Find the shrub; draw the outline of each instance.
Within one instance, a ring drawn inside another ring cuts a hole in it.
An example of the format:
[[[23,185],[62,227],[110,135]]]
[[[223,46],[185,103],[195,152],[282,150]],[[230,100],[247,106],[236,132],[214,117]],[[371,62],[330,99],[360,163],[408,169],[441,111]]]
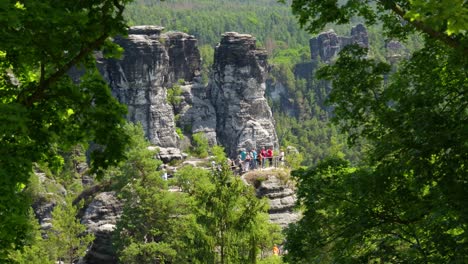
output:
[[[197,157],[202,158],[206,158],[208,155],[208,151],[209,147],[208,140],[205,136],[203,132],[200,132],[193,134],[192,139],[193,139],[192,154]]]

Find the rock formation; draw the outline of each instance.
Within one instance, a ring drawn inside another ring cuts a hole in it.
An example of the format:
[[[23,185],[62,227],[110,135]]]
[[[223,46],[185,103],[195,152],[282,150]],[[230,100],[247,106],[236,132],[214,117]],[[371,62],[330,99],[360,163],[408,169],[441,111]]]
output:
[[[320,33],[317,37],[311,38],[309,43],[311,52],[311,59],[316,61],[319,57],[323,62],[328,62],[334,57],[346,46],[352,44],[357,44],[363,47],[368,47],[369,45],[367,31],[363,24],[359,24],[351,29],[351,36],[349,37],[339,36],[332,30],[325,32]]]
[[[39,221],[42,230],[49,230],[52,226],[51,222],[52,220],[52,212],[56,205],[64,201],[62,197],[67,196],[67,191],[64,186],[49,177],[43,172],[38,169],[34,169],[34,179],[36,176],[38,181],[37,184],[41,187],[37,188],[41,191],[34,195],[34,201],[32,205],[33,210],[36,217]]]
[[[209,86],[209,96],[216,112],[217,123],[216,128],[218,141],[226,148],[227,154],[234,157],[240,148],[258,148],[262,146],[268,146],[279,147],[273,121],[271,110],[264,96],[266,86],[265,79],[267,70],[266,51],[257,49],[255,38],[250,35],[230,32],[224,34],[221,41],[215,49],[213,71]]]
[[[270,208],[269,209],[270,221],[279,225],[283,228],[287,227],[288,224],[298,221],[300,217],[300,213],[294,210],[296,199],[295,191],[291,186],[286,183],[281,181],[277,176],[269,175],[264,181],[260,181],[256,187],[257,197],[266,197],[269,201]]]
[[[115,228],[117,221],[122,213],[122,202],[116,198],[115,192],[103,192],[95,196],[93,200],[87,208],[81,221],[84,224],[88,227],[88,232],[92,232],[95,236],[95,239],[85,258],[87,264],[112,264],[117,262],[112,246],[112,233]]]
[[[119,60],[105,60],[102,68],[104,76],[108,81],[116,98],[128,106],[128,120],[137,123],[141,123],[150,142],[161,147],[178,147],[178,137],[175,131],[174,113],[171,105],[167,101],[167,89],[175,84],[178,79],[190,82],[199,75],[200,57],[195,38],[187,34],[178,32],[170,32],[166,34],[161,34],[163,27],[151,26],[130,27],[128,38],[118,37],[114,41],[125,49],[123,58]]]
[[[218,142],[216,130],[216,123],[217,121],[215,109],[207,95],[207,90],[205,86],[199,82],[194,82],[193,84],[182,86],[182,95],[183,99],[180,107],[179,114],[180,117],[179,122],[179,126],[191,134],[199,133],[200,132],[204,134],[211,146],[216,145]]]
[[[400,42],[396,40],[387,40],[385,44],[386,53],[386,57],[387,61],[393,64],[397,63],[408,56],[409,53],[406,47]]]
[[[234,155],[239,148],[248,148],[264,146],[278,147],[271,111],[264,96],[265,90],[265,77],[267,69],[266,51],[256,49],[255,40],[252,36],[235,33],[227,33],[223,35],[221,42],[216,49],[212,77],[208,88],[202,84],[200,76],[200,55],[195,37],[179,32],[162,33],[163,28],[155,26],[130,27],[128,38],[118,37],[114,41],[125,49],[123,59],[100,59],[103,76],[109,83],[116,98],[128,106],[128,120],[137,123],[141,123],[147,136],[151,143],[161,148],[169,148],[172,154],[174,148],[181,148],[180,139],[176,132],[176,124],[187,135],[203,132],[211,145],[221,143],[230,155]],[[170,91],[172,100],[168,98],[168,89],[175,89]],[[166,160],[173,159],[165,156]]]

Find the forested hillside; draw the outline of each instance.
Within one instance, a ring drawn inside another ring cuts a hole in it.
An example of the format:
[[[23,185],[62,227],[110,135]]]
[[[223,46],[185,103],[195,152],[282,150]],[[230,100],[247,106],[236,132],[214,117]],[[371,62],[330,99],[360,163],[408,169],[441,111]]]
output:
[[[196,36],[201,46],[207,44],[214,46],[219,40],[221,34],[228,31],[235,31],[241,33],[246,33],[254,35],[260,43],[264,44],[279,41],[290,47],[307,45],[309,34],[300,29],[289,7],[274,0],[247,1],[243,0],[198,0],[194,1],[186,0],[170,0],[166,1],[152,0],[137,0],[128,6],[126,13],[130,25],[154,24],[164,26],[168,30],[176,30],[185,32]]]

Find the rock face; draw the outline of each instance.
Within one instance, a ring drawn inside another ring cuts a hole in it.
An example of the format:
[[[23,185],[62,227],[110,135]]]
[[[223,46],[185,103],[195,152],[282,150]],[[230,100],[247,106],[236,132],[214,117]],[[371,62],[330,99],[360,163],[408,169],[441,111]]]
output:
[[[270,210],[269,208],[270,221],[279,225],[283,228],[287,227],[288,224],[298,221],[300,217],[300,213],[293,210],[296,202],[296,197],[294,189],[283,182],[275,176],[268,176],[267,179],[261,182],[256,189],[257,195],[259,197],[265,197],[269,199]]]
[[[319,58],[324,62],[328,62],[334,57],[346,46],[352,44],[357,44],[363,47],[369,47],[368,36],[367,31],[364,25],[359,24],[351,29],[351,37],[338,36],[332,29],[326,32],[320,33],[317,37],[311,38],[309,42],[311,53],[311,59],[315,61]]]
[[[62,203],[64,198],[67,194],[67,190],[60,184],[53,179],[47,177],[45,173],[39,170],[35,169],[34,173],[38,180],[40,185],[43,192],[38,193],[33,202],[32,207],[34,211],[36,217],[39,221],[42,230],[49,230],[52,226],[52,212],[56,205]]]
[[[88,231],[94,233],[95,239],[85,258],[86,264],[110,264],[117,263],[117,260],[113,251],[111,238],[117,222],[122,212],[122,202],[116,198],[115,192],[104,192],[97,195],[96,196],[87,208],[81,221],[85,225],[88,227]]]
[[[278,147],[278,143],[271,111],[264,96],[265,90],[265,79],[267,70],[266,51],[257,49],[255,38],[250,35],[229,32],[224,34],[220,43],[215,50],[213,71],[209,86],[209,96],[216,112],[216,129],[218,141],[224,146],[230,156],[235,156],[238,150],[242,148],[258,148],[262,146],[269,146]]]
[[[244,35],[232,32],[224,34],[220,43],[216,49],[212,76],[208,88],[202,84],[200,76],[200,55],[195,37],[179,32],[162,33],[163,28],[155,26],[139,26],[130,28],[128,38],[118,37],[114,40],[126,50],[121,60],[100,60],[104,77],[109,83],[116,98],[128,106],[128,120],[137,123],[141,123],[148,138],[152,144],[162,148],[180,148],[181,144],[180,139],[176,132],[176,124],[185,134],[203,133],[211,145],[222,144],[226,149],[229,155],[234,156],[239,148],[260,148],[260,146],[271,146],[277,149],[278,145],[271,111],[264,96],[265,90],[265,77],[267,69],[266,51],[256,49],[255,38],[249,35]],[[175,87],[182,91],[174,96]],[[172,100],[168,98],[168,89],[174,89],[170,91]],[[167,161],[173,158],[164,155]]]
[[[205,86],[199,82],[195,82],[190,85],[182,86],[182,95],[183,99],[180,105],[180,113],[179,126],[183,128],[187,132],[194,134],[200,132],[204,134],[211,146],[218,144],[216,129],[217,118],[215,109],[207,95],[207,90]]]
[[[394,40],[387,40],[385,44],[386,54],[386,59],[392,64],[398,63],[398,62],[407,57],[409,53],[407,49],[401,42]]]
[[[171,87],[180,79],[189,82],[193,81],[200,73],[200,55],[196,45],[197,41],[194,37],[184,33],[176,32],[171,32],[161,35],[162,27],[152,26],[138,26],[130,28],[128,38],[117,37],[114,41],[125,49],[122,60],[105,60],[102,67],[104,76],[108,81],[116,98],[128,106],[128,119],[133,122],[142,124],[147,137],[154,144],[161,147],[178,147],[178,137],[175,131],[175,125],[173,108],[171,104],[167,102],[167,89]]]

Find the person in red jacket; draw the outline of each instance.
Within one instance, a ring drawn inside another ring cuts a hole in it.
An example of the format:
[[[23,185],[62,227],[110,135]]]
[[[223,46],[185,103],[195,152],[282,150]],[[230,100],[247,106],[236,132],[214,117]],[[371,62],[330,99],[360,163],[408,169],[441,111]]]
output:
[[[272,147],[269,147],[267,151],[267,154],[266,154],[269,161],[269,165],[271,168],[273,161],[273,152]]]
[[[266,152],[265,147],[262,147],[261,151],[260,152],[262,159],[262,168],[265,168],[266,164],[267,154],[267,150]]]

